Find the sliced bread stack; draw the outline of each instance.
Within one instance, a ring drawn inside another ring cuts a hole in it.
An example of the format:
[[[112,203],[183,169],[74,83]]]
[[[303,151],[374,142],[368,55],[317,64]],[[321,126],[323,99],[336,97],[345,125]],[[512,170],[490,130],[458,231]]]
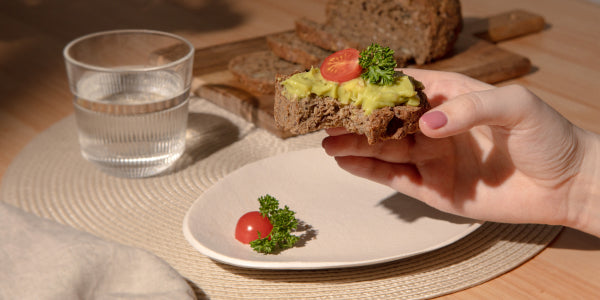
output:
[[[334,52],[348,48],[363,49],[374,43],[394,49],[398,66],[405,66],[411,63],[424,64],[443,57],[451,51],[462,27],[462,18],[459,0],[329,0],[326,6],[326,23],[320,23],[304,18],[295,21],[295,31],[271,35],[266,38],[270,51],[250,53],[234,58],[229,65],[229,70],[249,91],[261,94],[274,94],[275,80],[277,74],[289,74],[320,65],[323,59]]]

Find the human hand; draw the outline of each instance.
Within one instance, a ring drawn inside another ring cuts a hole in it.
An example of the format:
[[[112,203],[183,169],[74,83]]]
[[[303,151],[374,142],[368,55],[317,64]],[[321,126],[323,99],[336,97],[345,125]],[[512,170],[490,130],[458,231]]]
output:
[[[370,146],[363,136],[351,134],[340,128],[327,130],[330,136],[323,140],[323,146],[328,154],[335,157],[340,167],[352,173],[386,185],[444,211],[477,219],[504,222],[558,224],[576,227],[600,236],[598,197],[597,174],[596,169],[600,168],[598,160],[598,136],[575,126],[525,88],[515,85],[498,88],[459,74],[433,71],[408,69],[404,72],[423,82],[433,108],[420,119],[421,132],[400,140],[390,140]],[[596,199],[590,200],[591,192],[596,193]]]

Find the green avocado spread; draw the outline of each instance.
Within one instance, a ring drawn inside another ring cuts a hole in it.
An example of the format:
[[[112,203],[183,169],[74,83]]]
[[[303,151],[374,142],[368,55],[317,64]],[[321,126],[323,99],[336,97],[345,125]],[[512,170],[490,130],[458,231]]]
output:
[[[334,82],[326,80],[322,77],[319,68],[312,68],[308,71],[295,74],[282,82],[285,89],[283,94],[289,99],[298,99],[308,97],[311,93],[320,96],[327,96],[338,99],[343,104],[352,104],[361,107],[367,115],[377,109],[388,106],[390,107],[401,105],[419,106],[420,101],[414,84],[421,85],[421,83],[415,80],[411,80],[407,75],[402,74],[396,77],[394,84],[381,86],[369,83],[360,77],[341,83]]]

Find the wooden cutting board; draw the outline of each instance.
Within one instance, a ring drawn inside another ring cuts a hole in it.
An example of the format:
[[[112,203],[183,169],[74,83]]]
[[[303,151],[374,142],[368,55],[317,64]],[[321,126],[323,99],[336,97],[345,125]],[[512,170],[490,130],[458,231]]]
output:
[[[496,42],[543,30],[545,26],[544,19],[540,16],[524,11],[516,10],[482,19],[475,19],[465,18],[465,24],[453,51],[448,57],[426,65],[410,67],[458,72],[489,83],[494,83],[521,76],[530,72],[531,68],[531,63],[529,59],[498,47]],[[282,138],[293,136],[288,132],[284,132],[276,127],[273,116],[273,95],[259,95],[246,92],[227,69],[229,60],[238,55],[258,51],[269,50],[264,37],[250,39],[196,50],[194,61],[194,79],[192,89],[197,96],[204,98],[234,113]]]

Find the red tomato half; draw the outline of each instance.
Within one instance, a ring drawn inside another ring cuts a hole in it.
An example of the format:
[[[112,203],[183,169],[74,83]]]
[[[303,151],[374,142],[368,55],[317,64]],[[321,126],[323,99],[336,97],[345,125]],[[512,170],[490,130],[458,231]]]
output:
[[[362,69],[359,64],[360,51],[350,48],[333,53],[324,60],[320,68],[321,75],[327,80],[341,83],[359,77],[362,72]]]
[[[263,238],[270,234],[273,227],[268,218],[261,215],[259,211],[253,211],[245,214],[238,220],[236,227],[235,234],[235,238],[239,241],[243,243],[248,244],[252,241],[258,239],[258,232],[260,232],[262,238]]]

